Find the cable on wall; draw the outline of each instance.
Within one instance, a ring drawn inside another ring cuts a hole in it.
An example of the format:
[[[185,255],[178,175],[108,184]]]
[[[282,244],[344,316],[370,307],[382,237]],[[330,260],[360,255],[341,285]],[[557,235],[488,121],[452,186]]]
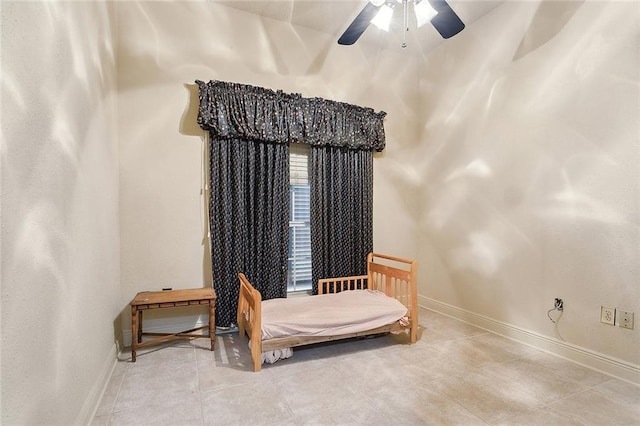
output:
[[[558,327],[558,324],[562,316],[564,311],[564,307],[563,300],[557,297],[554,302],[554,307],[547,311],[547,315],[550,321],[555,325],[554,327],[555,333],[559,340],[564,341],[564,340],[560,334]],[[557,311],[560,313],[555,320],[551,315],[552,311]]]

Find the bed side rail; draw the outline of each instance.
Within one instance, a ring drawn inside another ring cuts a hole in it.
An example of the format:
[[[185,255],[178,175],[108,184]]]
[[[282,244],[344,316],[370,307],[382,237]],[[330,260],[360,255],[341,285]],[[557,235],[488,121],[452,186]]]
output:
[[[347,290],[366,289],[367,287],[367,283],[368,275],[363,275],[359,276],[355,276],[335,278],[318,279],[318,295],[330,293],[335,293]]]
[[[246,332],[250,340],[250,348],[252,356],[254,371],[260,371],[261,367],[261,355],[262,351],[261,340],[261,294],[251,284],[243,273],[238,273],[239,282],[240,284],[237,317],[240,338]]]

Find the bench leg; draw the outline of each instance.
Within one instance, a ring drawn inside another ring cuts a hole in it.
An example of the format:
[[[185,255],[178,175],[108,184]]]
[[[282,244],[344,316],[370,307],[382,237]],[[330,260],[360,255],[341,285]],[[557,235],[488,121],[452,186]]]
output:
[[[216,336],[215,335],[216,328],[215,327],[215,300],[210,300],[209,303],[209,326],[210,346],[210,350],[213,351],[214,350],[215,340]]]
[[[132,306],[131,309],[131,346],[132,362],[136,362],[136,352],[138,340],[138,323],[137,325],[138,313],[136,307]]]
[[[143,324],[143,311],[138,311],[138,322],[137,327],[138,329],[137,342],[140,343],[142,342]]]

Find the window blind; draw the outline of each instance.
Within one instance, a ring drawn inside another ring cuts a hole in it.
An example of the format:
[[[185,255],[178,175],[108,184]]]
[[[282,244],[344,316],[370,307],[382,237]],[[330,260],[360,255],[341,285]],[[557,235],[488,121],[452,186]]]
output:
[[[290,171],[290,184],[295,185],[309,185],[308,176],[308,164],[309,160],[310,146],[306,144],[290,144],[290,157],[289,161]]]
[[[288,292],[294,291],[311,290],[312,284],[310,221],[310,189],[308,177],[308,166],[310,149],[308,145],[290,144],[290,208],[289,235],[288,268]]]

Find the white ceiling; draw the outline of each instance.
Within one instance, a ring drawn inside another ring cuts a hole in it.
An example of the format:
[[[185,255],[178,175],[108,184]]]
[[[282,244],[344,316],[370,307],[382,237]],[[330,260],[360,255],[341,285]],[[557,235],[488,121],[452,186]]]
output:
[[[336,41],[366,4],[367,0],[279,0],[273,1],[261,0],[213,0],[214,2],[261,16],[291,23],[293,25],[312,29],[332,35]],[[467,27],[505,1],[503,0],[449,0],[448,2],[462,20]],[[381,40],[385,40],[386,47],[399,47],[402,39],[402,9],[398,7],[394,14],[394,21],[388,35],[374,26],[370,26],[358,41],[358,43],[375,43],[380,44]],[[408,42],[419,45],[421,51],[425,53],[444,41],[431,25],[426,25],[420,28],[415,28],[415,24],[410,27]]]

